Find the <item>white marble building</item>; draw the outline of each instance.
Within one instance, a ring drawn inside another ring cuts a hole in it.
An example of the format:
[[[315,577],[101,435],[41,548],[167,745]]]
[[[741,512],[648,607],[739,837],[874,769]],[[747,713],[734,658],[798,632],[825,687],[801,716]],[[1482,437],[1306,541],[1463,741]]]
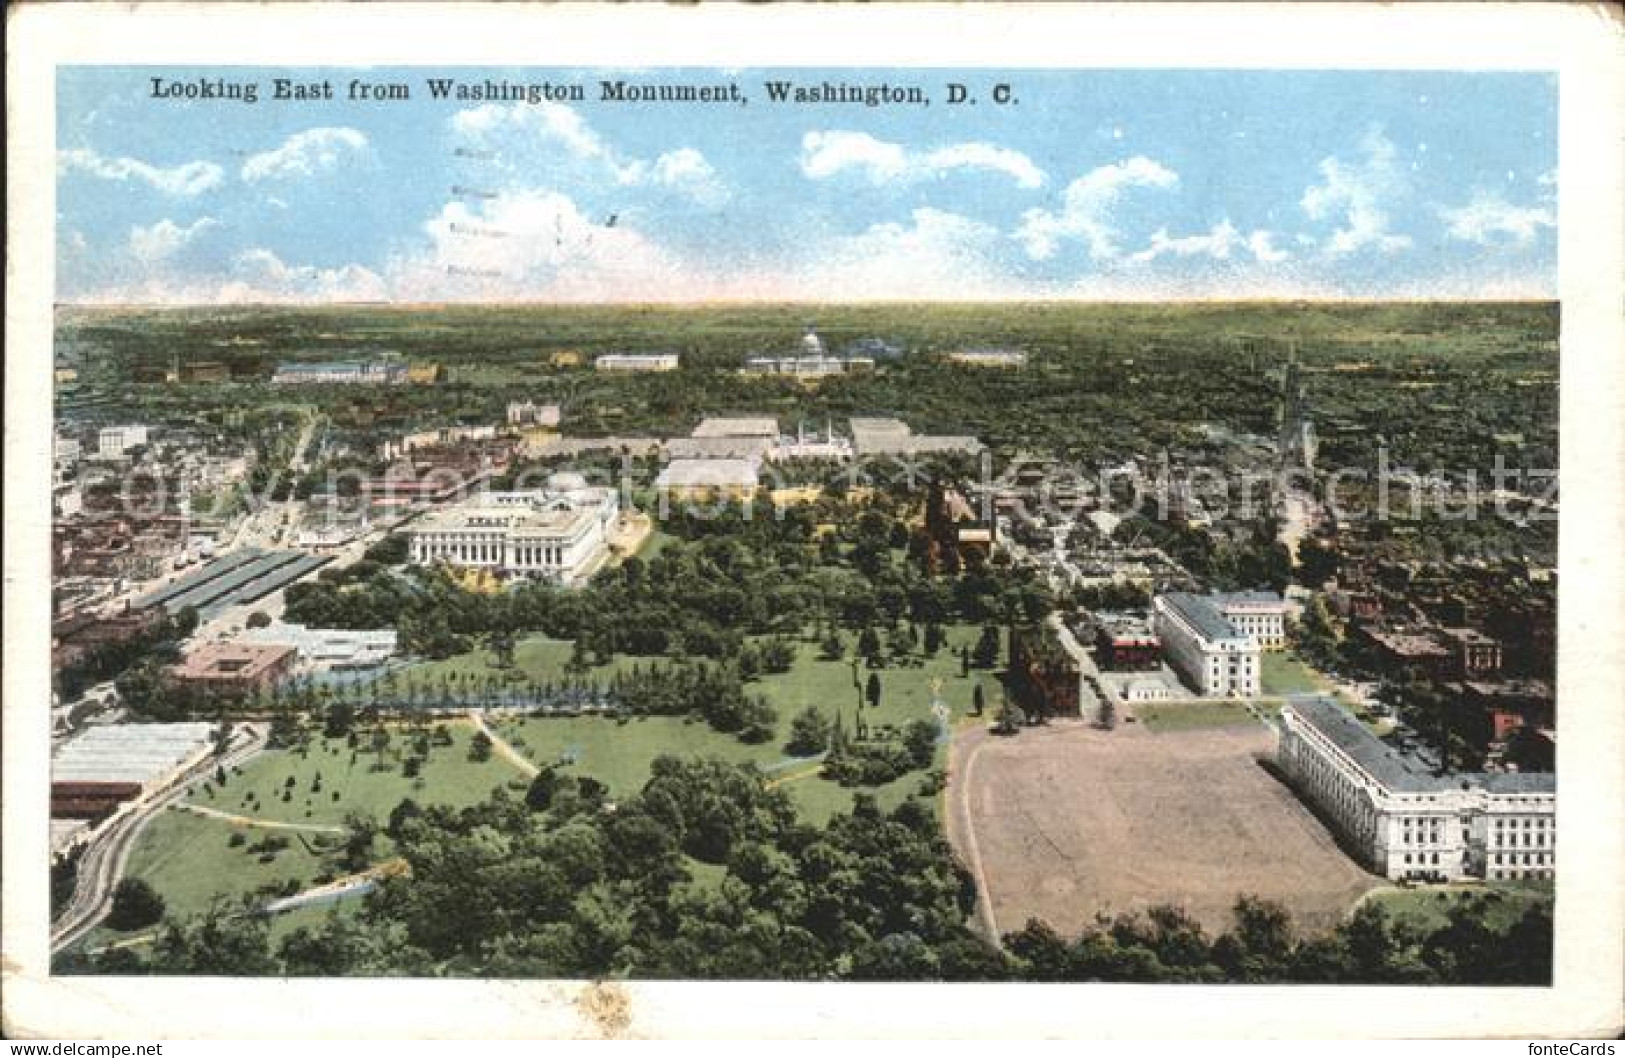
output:
[[[415,524],[410,532],[410,557],[415,564],[445,563],[453,566],[487,569],[505,577],[550,580],[565,584],[581,583],[597,569],[607,555],[609,530],[619,511],[618,496],[612,488],[589,487],[575,475],[555,475],[547,489],[518,492],[487,492],[456,506],[432,512]]]
[[[1323,698],[1296,699],[1282,709],[1277,764],[1297,789],[1333,821],[1364,866],[1391,879],[1437,880],[1550,878],[1556,870],[1555,776],[1549,773],[1474,773],[1438,774],[1426,764],[1383,743],[1334,700]]]
[[[1154,631],[1161,639],[1165,657],[1200,694],[1207,697],[1246,698],[1257,697],[1261,692],[1261,648],[1257,639],[1237,628],[1210,598],[1186,593],[1170,593],[1154,599]]]

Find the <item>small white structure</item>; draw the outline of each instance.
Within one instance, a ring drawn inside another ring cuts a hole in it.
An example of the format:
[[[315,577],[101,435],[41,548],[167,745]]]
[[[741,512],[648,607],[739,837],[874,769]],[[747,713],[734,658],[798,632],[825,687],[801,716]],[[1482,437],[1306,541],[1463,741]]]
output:
[[[1367,867],[1391,879],[1448,880],[1479,878],[1492,880],[1552,877],[1556,869],[1555,776],[1550,773],[1437,773],[1426,764],[1383,743],[1333,699],[1318,697],[1292,700],[1281,712],[1277,764],[1301,793],[1330,817]]]
[[[595,359],[595,369],[601,371],[646,372],[657,372],[677,370],[680,365],[679,354],[671,353],[658,354],[602,354]]]
[[[98,432],[98,454],[105,458],[119,458],[133,448],[149,444],[149,428],[144,425],[105,426]]]

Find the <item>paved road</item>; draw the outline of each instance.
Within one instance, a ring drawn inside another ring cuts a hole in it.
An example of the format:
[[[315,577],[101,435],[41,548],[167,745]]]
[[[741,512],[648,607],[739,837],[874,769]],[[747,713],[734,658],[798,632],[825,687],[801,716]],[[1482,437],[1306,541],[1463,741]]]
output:
[[[170,805],[185,797],[193,784],[213,775],[217,766],[230,768],[254,756],[264,748],[267,731],[261,725],[238,725],[240,742],[221,759],[211,755],[188,771],[174,786],[122,817],[108,824],[83,851],[79,863],[76,890],[69,904],[53,924],[51,939],[53,952],[58,952],[76,943],[101,923],[111,909],[113,892],[123,875],[132,849],[148,825]]]

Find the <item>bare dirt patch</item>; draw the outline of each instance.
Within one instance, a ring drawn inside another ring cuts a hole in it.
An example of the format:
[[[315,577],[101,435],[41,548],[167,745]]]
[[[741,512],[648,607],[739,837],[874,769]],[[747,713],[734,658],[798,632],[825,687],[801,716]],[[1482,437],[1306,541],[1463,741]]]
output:
[[[1299,928],[1311,932],[1334,926],[1365,891],[1382,883],[1346,857],[1324,826],[1258,760],[1272,749],[1274,736],[1261,725],[1159,732],[1128,724],[1108,732],[1077,722],[1030,729],[1007,739],[977,729],[957,737],[951,766],[947,816],[950,839],[979,878],[986,903],[977,917],[982,928],[1008,933],[1036,916],[1063,933],[1077,933],[1101,913],[1139,912],[1160,904],[1180,904],[1212,932],[1228,929],[1237,895],[1250,893],[1285,904]]]

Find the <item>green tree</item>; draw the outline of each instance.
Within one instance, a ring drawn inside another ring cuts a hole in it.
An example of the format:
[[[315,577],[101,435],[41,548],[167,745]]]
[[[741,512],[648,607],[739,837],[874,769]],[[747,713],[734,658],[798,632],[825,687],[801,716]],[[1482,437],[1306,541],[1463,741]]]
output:
[[[914,767],[922,769],[929,767],[935,755],[939,729],[935,721],[919,718],[909,721],[905,727],[903,735],[903,743]]]
[[[972,659],[977,667],[987,669],[995,667],[998,663],[1000,652],[1000,636],[997,627],[990,625],[984,625],[972,653]]]
[[[128,931],[140,929],[153,925],[161,920],[165,911],[165,901],[145,880],[138,878],[125,878],[115,887],[111,910],[106,920],[108,927],[120,931]]]
[[[790,736],[785,746],[785,751],[792,756],[812,756],[828,750],[831,734],[831,725],[821,710],[814,706],[807,706],[793,717],[790,726]]]
[[[871,672],[868,677],[865,692],[865,698],[871,708],[878,708],[882,698],[882,685],[877,673]]]

